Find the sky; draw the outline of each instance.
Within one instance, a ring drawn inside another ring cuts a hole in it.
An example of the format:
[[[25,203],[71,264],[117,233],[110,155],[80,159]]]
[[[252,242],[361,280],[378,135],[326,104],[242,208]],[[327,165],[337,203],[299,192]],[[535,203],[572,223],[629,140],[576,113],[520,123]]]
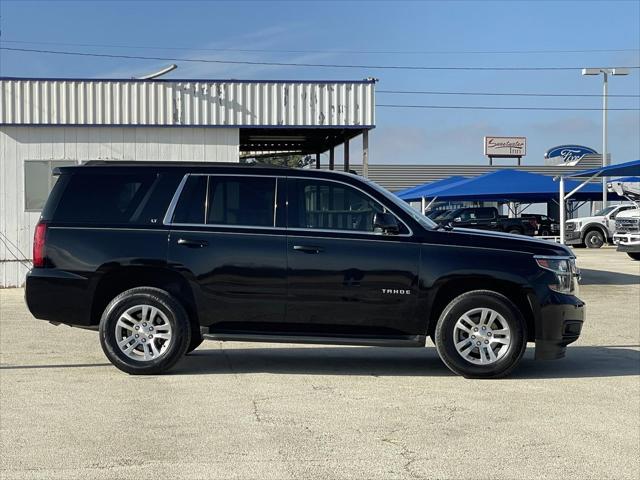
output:
[[[527,136],[528,146],[524,164],[542,164],[545,150],[560,144],[582,144],[601,151],[602,137],[601,97],[550,97],[395,94],[379,92],[385,90],[490,93],[601,94],[602,76],[581,76],[580,67],[640,67],[640,0],[620,1],[258,1],[28,1],[0,0],[0,47],[42,49],[161,57],[361,65],[368,68],[283,67],[175,62],[180,67],[165,78],[327,80],[378,78],[376,104],[514,107],[595,108],[591,111],[433,109],[377,107],[375,129],[370,134],[370,162],[408,164],[486,164],[482,149],[484,135]],[[0,76],[128,78],[152,72],[172,62],[151,60],[92,58],[0,50]],[[629,76],[609,78],[609,94],[633,96],[610,98],[609,107],[636,109],[609,112],[609,150],[615,163],[640,158],[640,69],[634,68]],[[533,71],[397,70],[370,68],[386,65],[403,65],[473,67],[577,67],[572,70]],[[356,138],[351,147],[352,162],[358,163],[362,143]]]

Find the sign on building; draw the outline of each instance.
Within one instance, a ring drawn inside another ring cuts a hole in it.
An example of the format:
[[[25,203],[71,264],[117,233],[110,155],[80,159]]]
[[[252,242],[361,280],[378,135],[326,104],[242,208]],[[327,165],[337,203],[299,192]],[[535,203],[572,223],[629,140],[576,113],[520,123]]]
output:
[[[562,145],[551,148],[544,154],[545,164],[555,165],[559,164],[572,165],[576,165],[588,155],[598,155],[597,151],[591,148],[579,145]]]
[[[526,137],[504,137],[484,136],[484,155],[490,157],[509,157],[513,158],[518,157],[522,157],[526,155]]]

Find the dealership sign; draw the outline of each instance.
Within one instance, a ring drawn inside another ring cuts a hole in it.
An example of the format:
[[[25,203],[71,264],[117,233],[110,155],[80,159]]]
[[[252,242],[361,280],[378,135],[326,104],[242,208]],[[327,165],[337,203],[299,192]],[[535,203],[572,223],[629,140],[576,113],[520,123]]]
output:
[[[504,137],[484,136],[484,155],[490,157],[521,157],[526,155],[526,137]]]
[[[562,145],[550,149],[544,154],[545,159],[556,159],[564,163],[578,162],[587,155],[598,154],[598,152],[591,148],[578,145]]]

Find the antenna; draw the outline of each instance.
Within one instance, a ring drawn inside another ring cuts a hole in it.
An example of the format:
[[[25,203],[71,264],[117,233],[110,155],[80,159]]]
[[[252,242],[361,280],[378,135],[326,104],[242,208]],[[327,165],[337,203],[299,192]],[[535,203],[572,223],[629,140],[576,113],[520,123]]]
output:
[[[151,80],[157,78],[170,72],[178,68],[176,64],[171,64],[153,73],[138,77],[134,77],[135,79],[142,80]]]

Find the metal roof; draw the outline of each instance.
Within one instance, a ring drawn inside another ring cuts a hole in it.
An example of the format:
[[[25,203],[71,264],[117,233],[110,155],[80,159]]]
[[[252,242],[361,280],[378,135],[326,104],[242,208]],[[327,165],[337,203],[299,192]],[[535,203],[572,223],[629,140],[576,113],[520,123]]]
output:
[[[370,80],[354,81],[277,81],[199,80],[59,79],[0,78],[0,125],[151,126],[198,126],[252,128],[268,128],[365,129],[375,127],[375,82]]]

